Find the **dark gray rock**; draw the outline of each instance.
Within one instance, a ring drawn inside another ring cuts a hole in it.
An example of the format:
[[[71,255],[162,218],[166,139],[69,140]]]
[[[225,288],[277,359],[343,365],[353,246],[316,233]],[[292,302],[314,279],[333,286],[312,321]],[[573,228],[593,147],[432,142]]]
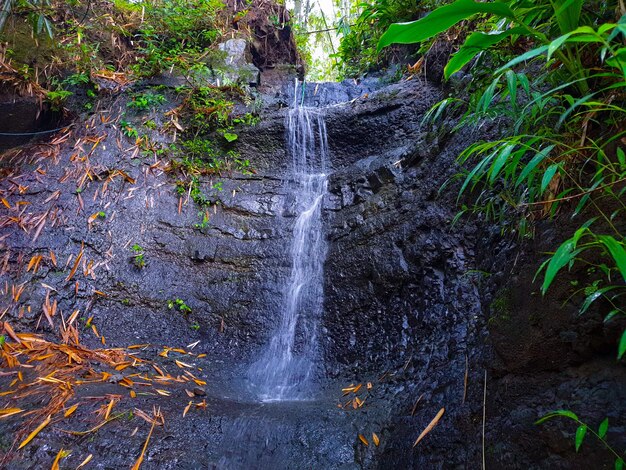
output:
[[[325,273],[325,311],[319,333],[321,354],[317,400],[309,403],[256,404],[246,392],[246,366],[255,361],[274,330],[281,309],[282,283],[291,270],[289,247],[294,216],[283,180],[289,167],[285,147],[285,109],[294,99],[293,82],[264,89],[259,97],[266,103],[260,125],[238,129],[237,150],[254,165],[255,175],[223,174],[218,210],[210,212],[207,227],[199,227],[198,208],[184,197],[180,212],[173,181],[153,157],[129,159],[132,143],[110,124],[96,118],[59,148],[58,155],[44,158],[40,146],[9,168],[0,188],[11,208],[1,224],[2,264],[1,285],[25,285],[19,306],[11,303],[5,317],[17,330],[33,330],[48,290],[65,316],[75,310],[92,319],[111,347],[148,342],[155,346],[194,347],[208,356],[197,363],[205,378],[208,411],[180,417],[189,397],[180,389],[168,401],[142,403],[167,410],[167,424],[146,457],[146,468],[481,468],[484,372],[488,370],[486,458],[490,468],[589,468],[605,459],[596,446],[587,454],[574,452],[567,422],[540,429],[532,423],[547,410],[570,406],[596,424],[612,402],[624,403],[624,373],[612,360],[596,357],[614,337],[613,332],[598,334],[598,318],[585,322],[568,319],[566,329],[533,314],[544,305],[557,312],[563,299],[533,300],[532,276],[537,260],[478,220],[449,225],[456,213],[456,191],[438,192],[456,171],[455,159],[467,144],[480,136],[475,129],[466,128],[452,137],[442,132],[434,139],[421,124],[423,114],[444,94],[438,89],[416,80],[383,87],[376,83],[305,84],[306,104],[325,106],[332,167],[323,213],[329,244]],[[130,466],[145,437],[137,435],[131,448],[121,447],[119,436],[130,434],[121,426],[102,429],[87,450],[106,468]],[[50,432],[46,439],[58,446],[33,448],[13,468],[47,467],[60,447],[71,448],[71,442]],[[509,284],[516,324],[494,321],[491,307],[498,292]],[[364,406],[352,408],[340,390],[352,383],[363,383]],[[447,410],[439,424],[415,450],[411,444],[442,406]],[[146,261],[144,269],[132,264],[131,245],[141,245]],[[65,279],[82,246],[84,261],[70,283]],[[45,256],[39,271],[26,271],[25,266],[35,253]],[[84,344],[100,348],[99,339],[81,329]],[[167,306],[175,299],[182,299],[191,310],[190,314]],[[611,413],[611,423],[625,423],[623,406]],[[3,423],[0,434],[17,431],[17,425]],[[498,123],[486,124],[480,132],[497,132]],[[101,211],[107,215],[88,224],[88,217]],[[86,140],[103,135],[96,149]],[[380,447],[372,445],[373,431],[381,437]],[[214,181],[201,179],[201,187],[207,191]],[[519,253],[521,258],[517,272],[511,268]],[[620,441],[618,426],[608,436]],[[43,334],[56,334],[42,321]],[[166,142],[169,137],[153,133],[152,138]],[[371,444],[364,446],[357,435],[365,435]],[[544,243],[559,237],[547,231]],[[9,219],[19,215],[22,226]],[[122,170],[134,183],[114,171]],[[476,272],[490,272],[489,280]]]

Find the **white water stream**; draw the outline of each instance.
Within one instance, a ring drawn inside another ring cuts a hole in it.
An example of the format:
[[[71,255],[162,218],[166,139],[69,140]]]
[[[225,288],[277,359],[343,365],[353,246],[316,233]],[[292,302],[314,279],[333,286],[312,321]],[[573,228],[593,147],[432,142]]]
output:
[[[298,82],[296,81],[294,105],[288,112],[286,125],[288,150],[292,159],[291,175],[288,182],[288,190],[294,195],[294,212],[296,216],[291,247],[292,268],[289,278],[285,280],[279,322],[268,346],[261,358],[252,366],[251,377],[262,401],[294,400],[310,398],[309,382],[314,371],[317,352],[317,330],[323,307],[323,268],[327,250],[322,227],[321,209],[324,196],[327,190],[327,174],[329,166],[326,128],[322,113],[319,109],[305,107],[298,104]]]

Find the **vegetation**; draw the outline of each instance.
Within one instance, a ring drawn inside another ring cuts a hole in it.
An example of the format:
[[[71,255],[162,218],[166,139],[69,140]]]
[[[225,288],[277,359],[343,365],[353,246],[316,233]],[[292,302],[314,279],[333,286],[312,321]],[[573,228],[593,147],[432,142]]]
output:
[[[192,310],[182,299],[177,298],[177,299],[168,302],[168,309],[172,310],[172,309],[176,310],[185,315],[189,314],[193,311]]]
[[[339,70],[339,75],[344,78],[359,76],[371,70],[379,70],[392,60],[397,51],[388,48],[382,50],[377,47],[381,37],[392,23],[412,20],[416,18],[431,5],[438,2],[427,1],[395,0],[371,0],[367,2],[349,2],[338,21],[338,32],[342,35],[337,54],[339,60],[336,65]]]
[[[475,143],[462,152],[458,161],[468,170],[461,175],[462,214],[477,214],[500,224],[503,229],[527,238],[533,235],[533,221],[547,217],[578,221],[569,238],[562,242],[539,268],[537,274],[543,276],[541,291],[544,295],[563,271],[585,266],[588,281],[577,286],[570,299],[579,299],[581,316],[601,298],[606,302],[605,323],[626,314],[623,300],[626,290],[626,245],[624,221],[626,180],[624,89],[626,85],[626,11],[621,11],[616,2],[594,2],[593,8],[586,9],[582,0],[529,2],[525,0],[477,3],[471,0],[457,0],[414,22],[391,25],[379,41],[379,49],[395,43],[408,44],[428,41],[437,35],[454,29],[466,39],[445,67],[445,78],[449,77],[474,60],[473,91],[467,99],[452,97],[437,104],[427,116],[427,122],[435,122],[447,113],[462,112],[456,129],[487,119],[501,119],[507,124],[505,132],[495,138]],[[621,359],[626,352],[626,334],[624,330],[617,346],[617,358]],[[576,447],[580,447],[587,426],[580,423]],[[476,30],[470,34],[458,24],[469,20]],[[616,454],[616,469],[624,466],[620,456]],[[564,416],[569,412],[556,412]]]
[[[139,269],[143,269],[146,265],[144,249],[139,244],[134,244],[131,248],[132,255],[131,259],[134,266]]]
[[[578,452],[582,445],[585,437],[588,432],[601,442],[604,447],[615,459],[615,470],[622,470],[624,467],[624,458],[605,440],[609,427],[609,419],[605,418],[601,421],[598,427],[597,432],[589,425],[580,420],[576,414],[568,410],[558,410],[548,414],[540,419],[536,424],[540,424],[549,420],[560,417],[566,418],[576,423],[577,427],[574,438],[575,451]]]

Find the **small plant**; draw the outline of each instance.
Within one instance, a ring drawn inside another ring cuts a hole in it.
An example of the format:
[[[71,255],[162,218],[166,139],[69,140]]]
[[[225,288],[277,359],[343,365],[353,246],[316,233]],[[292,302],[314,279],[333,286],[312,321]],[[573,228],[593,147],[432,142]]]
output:
[[[237,134],[226,131],[223,131],[222,135],[227,141],[228,143],[233,142],[238,139],[238,135]]]
[[[251,113],[245,113],[244,115],[237,117],[233,118],[232,121],[233,124],[238,124],[250,126],[255,126],[261,121],[260,117]]]
[[[158,126],[154,120],[147,120],[144,124],[145,127],[151,130],[156,130]]]
[[[167,101],[164,95],[160,94],[146,93],[137,93],[132,95],[132,99],[127,103],[127,107],[141,111],[147,110],[155,107],[166,102]]]
[[[209,223],[209,216],[207,211],[201,211],[197,213],[200,218],[201,218],[201,222],[194,225],[194,228],[201,230],[207,228]]]
[[[52,110],[56,111],[60,111],[63,107],[63,106],[66,101],[73,93],[69,91],[60,89],[55,91],[49,91],[46,96],[46,100],[50,103]]]
[[[132,253],[133,251],[132,260],[132,264],[139,269],[143,269],[145,266],[145,256],[143,247],[135,243],[131,248]]]
[[[139,138],[139,134],[136,128],[128,121],[124,119],[123,118],[120,122],[121,131],[128,137],[137,139]]]
[[[598,439],[604,446],[615,458],[615,469],[620,470],[624,469],[624,462],[623,457],[605,440],[609,427],[609,421],[607,417],[599,424],[597,433],[589,425],[580,420],[576,414],[568,410],[558,410],[549,413],[538,420],[535,424],[541,424],[553,418],[562,417],[572,420],[578,424],[575,435],[575,450],[578,452],[588,431]]]
[[[126,298],[125,298],[121,300],[121,304],[125,306],[130,306],[131,302],[130,299]]]
[[[63,80],[63,84],[66,85],[76,86],[81,85],[87,85],[92,81],[87,73],[82,72],[80,73],[76,73],[69,76]]]
[[[168,309],[173,310],[171,309],[177,310],[185,315],[190,314],[193,310],[181,299],[178,298],[172,301],[168,301]]]
[[[6,337],[4,335],[0,335],[0,347],[1,347],[5,344],[6,340]]]
[[[200,328],[200,326],[198,322],[195,321],[190,324],[190,329],[195,330],[193,331],[198,331]]]

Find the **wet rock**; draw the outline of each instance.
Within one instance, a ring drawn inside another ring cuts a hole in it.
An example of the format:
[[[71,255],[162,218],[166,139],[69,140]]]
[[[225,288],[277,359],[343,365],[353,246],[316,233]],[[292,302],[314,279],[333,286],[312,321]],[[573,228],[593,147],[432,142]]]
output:
[[[47,108],[42,106],[40,99],[36,97],[23,97],[11,94],[3,94],[0,86],[0,108],[2,112],[0,116],[0,152],[37,139],[47,139],[51,134],[45,132],[61,125],[61,116]]]
[[[3,285],[25,285],[25,310],[11,309],[3,320],[30,331],[39,318],[48,285],[63,314],[79,310],[92,319],[110,347],[146,343],[184,346],[199,341],[198,349],[210,357],[201,367],[209,380],[193,392],[207,397],[209,413],[190,413],[182,420],[179,401],[169,403],[167,433],[155,440],[146,462],[156,468],[441,468],[479,468],[482,463],[481,431],[484,370],[488,371],[487,458],[489,468],[593,468],[602,458],[594,448],[587,457],[576,454],[562,436],[572,432],[564,424],[540,431],[533,421],[548,409],[572,408],[598,422],[608,403],[626,401],[624,372],[614,360],[615,332],[604,326],[598,311],[581,320],[575,311],[562,311],[565,289],[555,298],[537,296],[531,280],[539,260],[524,256],[515,241],[501,239],[498,229],[470,220],[449,226],[457,211],[454,187],[438,191],[455,171],[456,157],[478,134],[475,129],[464,129],[455,136],[426,137],[421,125],[422,114],[444,94],[434,87],[413,81],[382,88],[372,83],[305,86],[306,104],[342,103],[325,110],[332,169],[323,214],[329,248],[325,266],[325,312],[319,333],[321,374],[319,402],[263,405],[246,394],[246,367],[257,358],[278,325],[284,281],[292,269],[289,251],[294,215],[285,180],[290,163],[285,150],[285,106],[293,102],[293,83],[278,84],[258,126],[238,129],[237,150],[255,166],[255,175],[224,174],[220,206],[205,228],[198,229],[198,209],[191,201],[180,207],[172,178],[120,158],[116,140],[124,137],[97,120],[93,132],[107,136],[89,159],[94,168],[120,168],[138,181],[133,185],[87,181],[77,198],[77,180],[64,169],[76,165],[74,141],[61,148],[57,164],[42,160],[42,174],[24,171],[18,182],[29,190],[17,196],[12,182],[0,182],[11,204],[25,200],[27,211],[42,208],[59,217],[59,223],[47,223],[36,240],[18,227],[5,227],[2,239],[7,268],[0,276]],[[145,438],[138,435],[131,445],[120,449],[118,429],[112,426],[105,442],[88,447],[105,467],[122,468],[134,462]],[[364,407],[352,410],[338,409],[343,385],[372,382]],[[13,468],[45,468],[66,442],[56,441],[56,447],[28,455],[26,462]],[[418,453],[409,445],[442,406],[447,413]],[[93,276],[78,268],[75,283],[67,283],[64,262],[82,251],[86,268],[93,260]],[[61,261],[57,267],[47,260],[37,274],[23,267],[33,255],[52,250]],[[143,247],[146,268],[137,270],[128,261],[134,243]],[[364,448],[356,435],[377,431],[382,446]],[[550,249],[542,244],[557,239],[560,233],[552,228],[533,250],[540,253]],[[107,218],[89,227],[85,216],[106,209]],[[166,306],[178,298],[193,311],[188,315]],[[102,347],[98,339],[87,333],[80,338],[94,347]],[[622,409],[616,410],[610,422],[623,420]],[[111,379],[118,383],[124,376],[116,373]],[[599,350],[605,357],[592,361]]]
[[[111,383],[115,384],[121,382],[125,378],[123,374],[114,374],[108,379],[109,383]]]
[[[203,397],[207,395],[205,389],[200,387],[194,387],[192,391],[194,395],[198,396]]]

